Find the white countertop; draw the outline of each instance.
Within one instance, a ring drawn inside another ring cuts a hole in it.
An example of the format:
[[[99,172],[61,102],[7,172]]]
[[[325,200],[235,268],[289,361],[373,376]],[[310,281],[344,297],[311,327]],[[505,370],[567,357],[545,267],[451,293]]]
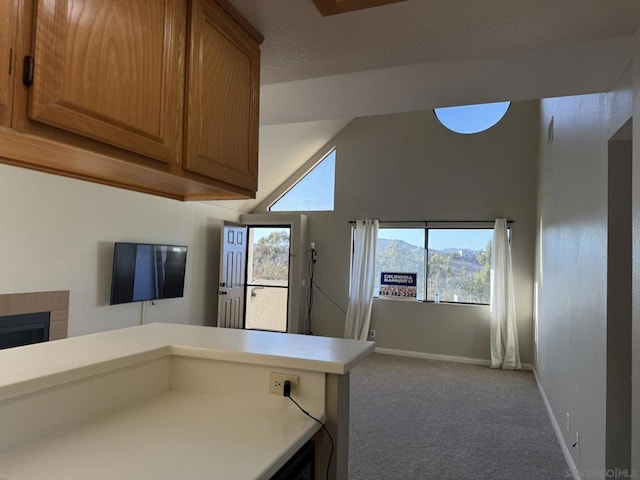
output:
[[[4,350],[0,350],[0,400],[35,391],[97,374],[143,361],[170,355],[179,355],[216,360],[284,367],[335,374],[345,374],[363,358],[373,351],[374,343],[325,337],[175,324],[155,323]]]
[[[0,431],[4,448],[0,455],[0,480],[170,479],[185,478],[192,480],[218,478],[228,480],[267,479],[319,429],[318,423],[307,417],[286,399],[268,393],[266,386],[272,367],[297,373],[304,388],[299,394],[306,408],[315,409],[322,420],[330,410],[325,403],[325,374],[344,375],[373,350],[374,343],[334,338],[174,324],[156,323],[4,350],[0,350],[0,417],[6,428]]]
[[[318,430],[319,425],[291,405],[267,406],[256,403],[190,392],[167,391],[147,401],[33,442],[0,453],[0,477],[4,480],[111,480],[115,479],[132,480],[220,479],[233,480],[268,479]]]

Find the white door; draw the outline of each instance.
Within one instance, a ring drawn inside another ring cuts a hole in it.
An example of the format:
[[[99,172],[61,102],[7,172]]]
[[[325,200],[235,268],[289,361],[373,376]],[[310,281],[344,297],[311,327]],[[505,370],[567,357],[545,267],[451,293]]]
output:
[[[239,224],[225,222],[222,231],[220,267],[218,297],[218,317],[217,326],[229,328],[244,328],[245,265],[247,232],[247,227]]]

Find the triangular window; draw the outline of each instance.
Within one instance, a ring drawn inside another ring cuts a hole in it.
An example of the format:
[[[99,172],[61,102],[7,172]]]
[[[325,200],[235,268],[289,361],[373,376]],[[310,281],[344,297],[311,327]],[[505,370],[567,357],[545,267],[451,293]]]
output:
[[[270,206],[269,211],[334,211],[335,172],[335,150],[332,150],[312,169]]]

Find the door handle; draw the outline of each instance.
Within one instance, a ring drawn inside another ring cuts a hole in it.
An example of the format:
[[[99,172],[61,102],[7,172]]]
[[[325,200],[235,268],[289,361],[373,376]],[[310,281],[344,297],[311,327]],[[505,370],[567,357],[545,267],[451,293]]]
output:
[[[253,287],[251,290],[251,297],[256,297],[257,295],[255,291],[256,290],[260,289],[264,289],[264,287]]]
[[[227,295],[227,292],[225,291],[218,291],[218,295]]]

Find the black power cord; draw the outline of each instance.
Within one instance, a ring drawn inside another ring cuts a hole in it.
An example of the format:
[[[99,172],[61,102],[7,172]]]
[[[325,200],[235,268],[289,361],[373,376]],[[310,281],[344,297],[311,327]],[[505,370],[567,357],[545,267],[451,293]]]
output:
[[[288,398],[297,406],[300,411],[310,418],[314,420],[319,423],[326,433],[330,441],[330,445],[331,445],[329,457],[327,464],[326,475],[326,479],[329,480],[329,471],[334,449],[334,442],[332,437],[325,424],[310,414],[299,405],[291,396],[291,383],[289,380],[285,380],[283,387],[283,396]]]
[[[309,274],[309,288],[307,294],[307,307],[308,307],[304,334],[313,335],[311,328],[311,321],[312,309],[314,297],[314,277],[317,252],[312,243],[312,248],[306,252],[309,256],[308,272]]]
[[[346,314],[346,310],[343,308],[338,304],[314,281],[313,285],[319,292],[323,294],[325,298],[326,298],[339,310],[343,313]]]

